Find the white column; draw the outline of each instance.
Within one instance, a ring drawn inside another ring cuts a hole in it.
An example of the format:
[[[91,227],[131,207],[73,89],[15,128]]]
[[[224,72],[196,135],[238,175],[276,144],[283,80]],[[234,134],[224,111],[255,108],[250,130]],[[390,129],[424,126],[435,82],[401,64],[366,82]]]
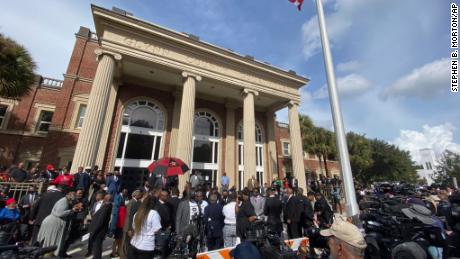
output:
[[[303,152],[303,148],[301,135],[298,111],[298,103],[296,102],[290,101],[288,105],[289,126],[291,147],[291,155],[293,167],[294,176],[298,181],[299,185],[304,191],[307,190],[304,166]]]
[[[225,161],[225,171],[227,176],[230,180],[230,186],[235,185],[235,187],[237,182],[236,163],[235,158],[236,150],[235,152],[236,145],[235,138],[236,140],[235,129],[235,110],[237,105],[233,103],[226,103],[226,129],[225,150],[226,150],[224,159]]]
[[[172,118],[171,137],[169,149],[169,154],[174,157],[177,156],[177,144],[179,128],[179,124],[181,111],[181,94],[183,94],[179,91],[175,91],[174,94],[175,99],[174,104]]]
[[[243,186],[246,186],[247,182],[252,176],[256,176],[256,165],[255,142],[255,119],[254,100],[254,96],[258,96],[258,92],[253,90],[248,89],[244,89],[242,93],[244,97],[243,118],[243,127],[244,149],[244,161],[244,181]]]
[[[96,160],[95,164],[99,166],[99,168],[103,168],[104,161],[106,157],[106,153],[108,144],[108,140],[111,127],[112,120],[113,118],[116,99],[118,87],[118,81],[117,83],[115,79],[114,81],[111,88],[107,107],[106,115],[104,119],[103,128],[99,147],[97,157],[96,155]],[[108,169],[111,170],[113,169]]]
[[[179,126],[177,146],[176,153],[177,157],[181,159],[191,168],[192,157],[193,139],[193,129],[194,121],[195,105],[196,85],[196,81],[201,81],[201,77],[196,75],[191,74],[187,72],[183,72],[182,75],[185,79],[183,86]],[[179,189],[182,193],[186,184],[189,173],[180,177],[179,178]]]
[[[269,173],[267,174],[269,178],[266,182],[270,183],[272,181],[274,176],[278,176],[277,155],[276,145],[275,138],[275,122],[276,124],[275,116],[274,112],[271,112],[271,111],[266,113],[267,125],[267,137],[268,155],[267,164],[269,168]]]
[[[80,132],[76,148],[72,165],[72,172],[76,171],[77,167],[82,166],[94,166],[100,142],[106,112],[108,104],[109,94],[111,89],[117,61],[121,60],[121,55],[116,53],[108,52],[97,48],[96,55],[98,56],[99,62],[93,82],[90,94],[86,113],[82,128]]]

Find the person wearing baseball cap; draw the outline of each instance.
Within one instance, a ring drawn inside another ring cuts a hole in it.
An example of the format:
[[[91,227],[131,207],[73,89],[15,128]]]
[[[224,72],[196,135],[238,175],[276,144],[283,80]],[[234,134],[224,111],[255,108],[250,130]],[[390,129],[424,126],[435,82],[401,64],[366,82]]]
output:
[[[364,258],[365,249],[367,245],[364,239],[363,235],[357,227],[351,223],[340,217],[338,217],[334,222],[329,229],[320,230],[320,234],[325,237],[329,237],[328,241],[328,245],[330,249],[330,258],[338,258],[355,259],[359,259]]]

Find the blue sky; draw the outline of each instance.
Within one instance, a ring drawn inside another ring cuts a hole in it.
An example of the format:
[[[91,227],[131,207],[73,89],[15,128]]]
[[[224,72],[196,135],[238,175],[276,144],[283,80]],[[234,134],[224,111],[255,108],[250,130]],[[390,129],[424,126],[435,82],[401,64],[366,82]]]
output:
[[[326,22],[331,43],[343,114],[346,129],[365,134],[369,137],[384,139],[412,152],[416,158],[416,149],[430,147],[439,152],[447,148],[460,152],[460,123],[459,94],[451,94],[449,85],[450,21],[450,1],[441,0],[322,0],[325,4]],[[60,0],[26,1],[16,0],[2,3],[2,15],[0,19],[0,31],[26,46],[31,52],[38,65],[38,72],[45,76],[61,78],[66,69],[74,41],[74,33],[78,31],[79,26],[94,27],[90,11],[90,3],[109,8],[116,6],[131,12],[137,17],[179,31],[198,35],[200,39],[270,63],[281,68],[294,70],[312,80],[302,91],[301,112],[310,115],[317,125],[332,129],[330,110],[326,87],[326,80],[317,23],[316,6],[314,0],[305,0],[301,13],[287,0],[212,0],[142,1],[138,0],[116,1],[78,1]],[[278,120],[287,120],[286,110],[278,113]]]

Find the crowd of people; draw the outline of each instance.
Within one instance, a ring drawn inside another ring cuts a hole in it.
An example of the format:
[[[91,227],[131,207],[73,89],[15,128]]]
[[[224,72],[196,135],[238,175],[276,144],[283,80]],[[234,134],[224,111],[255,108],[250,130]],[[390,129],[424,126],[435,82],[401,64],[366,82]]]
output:
[[[141,186],[133,190],[126,189],[118,172],[104,172],[96,168],[79,167],[77,172],[72,173],[66,169],[57,172],[52,165],[47,165],[41,173],[35,169],[28,173],[21,163],[5,172],[10,181],[19,182],[41,179],[48,184],[47,191],[38,194],[34,186],[29,187],[28,192],[18,200],[5,188],[0,189],[0,206],[4,207],[0,212],[0,245],[20,241],[42,246],[56,246],[55,255],[61,258],[69,258],[68,250],[71,245],[79,240],[88,239],[86,256],[102,257],[102,245],[107,236],[113,238],[111,257],[132,258],[167,258],[173,251],[170,240],[174,233],[181,237],[189,237],[182,240],[193,253],[239,245],[232,253],[237,259],[241,249],[249,246],[250,232],[255,222],[264,222],[270,232],[287,239],[309,236],[311,245],[320,247],[326,244],[317,244],[316,240],[326,240],[333,258],[363,258],[366,246],[362,232],[353,224],[334,213],[342,214],[340,178],[323,178],[310,182],[308,193],[299,187],[296,179],[288,177],[284,179],[274,178],[272,182],[261,185],[255,177],[250,178],[242,190],[237,190],[224,172],[220,182],[221,186],[211,187],[200,173],[193,173],[184,190],[180,192],[177,187],[177,177],[166,177],[149,173]],[[449,195],[454,195],[451,189],[432,204],[439,213],[449,213]],[[364,201],[365,190],[358,190],[357,198]],[[448,228],[445,235],[452,235],[453,230]],[[418,202],[417,196],[413,195],[412,202]]]

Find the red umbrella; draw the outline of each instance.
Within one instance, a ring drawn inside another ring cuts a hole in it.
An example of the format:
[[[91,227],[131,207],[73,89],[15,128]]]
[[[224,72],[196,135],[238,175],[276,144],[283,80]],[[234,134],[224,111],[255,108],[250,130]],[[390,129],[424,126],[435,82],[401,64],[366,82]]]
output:
[[[189,167],[181,160],[177,158],[171,157],[165,157],[163,158],[153,162],[148,166],[148,170],[154,174],[168,176],[172,176],[181,175],[188,171]]]

